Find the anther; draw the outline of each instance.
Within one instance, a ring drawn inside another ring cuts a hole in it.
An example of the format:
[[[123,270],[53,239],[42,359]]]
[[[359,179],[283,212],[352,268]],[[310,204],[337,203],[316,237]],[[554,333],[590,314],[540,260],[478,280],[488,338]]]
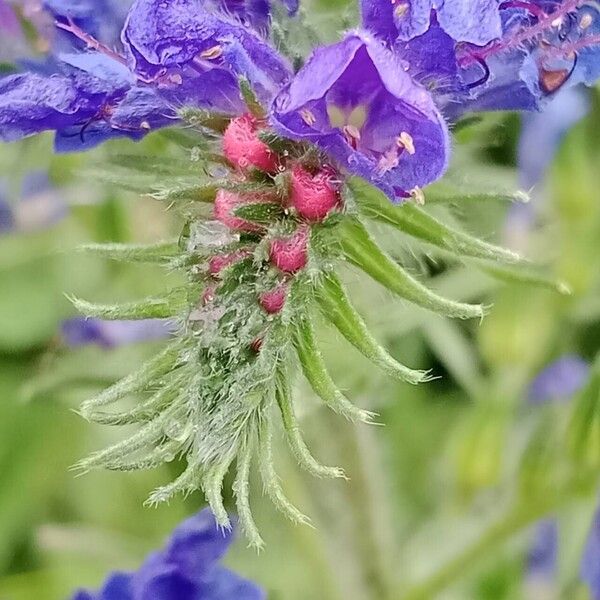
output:
[[[313,112],[307,109],[304,109],[300,111],[300,115],[302,119],[307,125],[313,127],[316,122],[316,118]]]
[[[359,130],[355,126],[351,125],[345,125],[343,128],[343,132],[346,140],[352,148],[356,150],[359,142],[361,138],[361,134]]]
[[[398,147],[408,152],[408,154],[413,155],[415,154],[415,148],[414,141],[412,137],[409,133],[403,131],[397,139],[396,144],[397,142]]]
[[[215,60],[219,58],[223,55],[223,48],[219,44],[201,52],[200,57],[207,60]]]
[[[579,24],[579,26],[582,30],[586,30],[587,29],[592,25],[593,21],[593,16],[589,13],[584,13],[581,17]]]

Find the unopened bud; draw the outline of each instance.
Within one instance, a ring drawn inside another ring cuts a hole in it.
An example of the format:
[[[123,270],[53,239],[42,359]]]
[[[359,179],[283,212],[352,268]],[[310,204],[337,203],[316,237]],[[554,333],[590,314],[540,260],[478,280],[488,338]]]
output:
[[[283,308],[287,299],[288,290],[286,284],[281,284],[272,290],[262,293],[259,298],[260,304],[265,311],[270,314],[278,314]]]
[[[301,217],[311,221],[322,221],[339,203],[339,194],[333,181],[332,172],[328,170],[321,170],[313,175],[301,166],[297,165],[292,169],[290,202]]]
[[[275,239],[271,242],[270,251],[270,259],[271,263],[285,273],[296,273],[305,267],[308,261],[308,249],[309,227],[304,225],[299,227],[295,233],[288,237]]]
[[[209,273],[214,277],[219,277],[225,269],[252,255],[249,250],[239,250],[227,254],[215,255],[209,260],[208,269]]]
[[[257,233],[263,230],[261,226],[235,215],[235,209],[241,206],[253,203],[265,202],[268,200],[260,197],[255,194],[244,195],[234,192],[226,190],[218,190],[214,203],[213,214],[216,219],[231,229],[238,231]]]
[[[232,119],[223,136],[223,147],[224,155],[231,164],[244,171],[254,168],[267,172],[275,172],[278,167],[277,155],[258,137],[259,126],[256,118],[248,114]]]

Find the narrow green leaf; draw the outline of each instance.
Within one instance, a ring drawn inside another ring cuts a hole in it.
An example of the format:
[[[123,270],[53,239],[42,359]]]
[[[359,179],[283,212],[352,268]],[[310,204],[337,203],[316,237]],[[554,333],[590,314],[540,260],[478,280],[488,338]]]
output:
[[[376,220],[391,226],[405,233],[459,256],[465,256],[509,263],[515,263],[523,260],[519,255],[510,250],[483,241],[461,231],[453,229],[410,202],[397,206],[382,198],[382,194],[363,184],[354,184],[351,187],[360,210],[366,217]]]
[[[238,455],[237,466],[237,474],[233,486],[233,490],[236,500],[236,504],[240,525],[251,546],[258,550],[264,548],[264,543],[261,537],[253,517],[249,501],[250,490],[249,489],[249,480],[253,449],[253,444],[247,439],[244,443]]]
[[[566,282],[557,279],[544,273],[538,269],[512,265],[502,265],[486,263],[479,261],[472,261],[475,266],[484,272],[497,279],[509,283],[513,283],[529,285],[548,289],[563,295],[571,295],[572,291]]]
[[[264,488],[273,503],[277,509],[289,518],[292,522],[302,524],[310,524],[310,519],[305,515],[288,500],[282,488],[273,463],[272,440],[272,421],[269,415],[262,423],[259,435],[259,463],[261,476]]]
[[[309,473],[316,477],[335,478],[346,478],[342,469],[335,467],[324,466],[315,459],[310,452],[302,436],[300,429],[294,410],[287,374],[283,373],[278,375],[278,383],[276,389],[276,395],[289,445],[299,465]]]
[[[336,327],[344,337],[366,357],[383,370],[393,377],[412,384],[417,384],[431,380],[427,372],[411,369],[395,360],[374,338],[362,318],[353,307],[341,282],[334,273],[328,273],[322,279],[321,284],[317,290],[317,297],[323,313]]]
[[[184,494],[190,493],[198,488],[200,484],[201,470],[199,466],[194,464],[189,464],[180,476],[172,482],[153,491],[144,504],[147,506],[155,506],[167,502],[179,493]]]
[[[134,460],[115,460],[114,462],[108,461],[101,466],[107,470],[120,471],[131,471],[152,470],[166,463],[172,462],[176,458],[177,454],[185,448],[185,444],[178,440],[170,440],[140,457]]]
[[[153,318],[168,318],[174,316],[185,307],[185,297],[181,290],[177,290],[169,294],[168,298],[149,298],[135,302],[112,305],[104,305],[91,303],[74,297],[69,297],[69,299],[78,311],[86,316],[91,317],[109,320],[139,320]]]
[[[221,463],[209,469],[202,481],[202,486],[206,500],[211,508],[217,522],[220,526],[227,529],[231,529],[231,523],[226,509],[224,505],[222,490],[224,480],[228,472],[233,461],[233,454],[230,457]]]
[[[184,345],[183,340],[181,338],[169,346],[135,372],[122,379],[93,398],[83,403],[81,407],[80,412],[85,419],[88,414],[92,414],[95,409],[112,404],[131,394],[143,391],[158,379],[173,371],[181,359],[181,351]]]
[[[357,219],[347,219],[342,225],[340,240],[345,255],[348,260],[391,291],[403,298],[417,305],[447,317],[464,319],[475,318],[482,318],[485,312],[483,306],[461,303],[441,297],[425,286],[409,274],[379,247],[362,224]]]
[[[87,244],[79,247],[78,251],[95,256],[100,258],[125,262],[144,263],[153,264],[167,262],[181,253],[177,241],[166,241],[150,245],[136,244]]]
[[[234,215],[242,219],[261,225],[268,225],[283,215],[283,210],[281,205],[271,202],[260,202],[256,203],[250,203],[241,205],[234,209]]]
[[[316,344],[313,328],[309,319],[300,319],[295,328],[295,346],[304,374],[314,391],[324,402],[332,410],[352,421],[361,421],[369,424],[373,421],[374,414],[354,406],[336,386],[328,372],[322,356]]]

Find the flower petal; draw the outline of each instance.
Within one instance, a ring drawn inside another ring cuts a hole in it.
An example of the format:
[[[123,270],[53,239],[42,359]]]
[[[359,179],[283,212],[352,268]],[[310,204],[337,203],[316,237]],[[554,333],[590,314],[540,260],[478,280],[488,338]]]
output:
[[[448,132],[445,123],[428,92],[411,78],[398,56],[367,34],[358,32],[350,34],[340,43],[317,50],[289,86],[282,91],[273,103],[272,114],[275,128],[289,138],[314,142],[349,172],[364,177],[387,193],[390,198],[399,200],[415,187],[425,185],[439,178],[447,167],[449,148]]]

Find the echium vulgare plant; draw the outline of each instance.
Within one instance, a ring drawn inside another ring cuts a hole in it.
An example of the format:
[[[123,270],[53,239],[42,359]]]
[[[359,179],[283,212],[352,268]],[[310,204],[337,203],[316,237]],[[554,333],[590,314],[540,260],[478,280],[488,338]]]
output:
[[[54,56],[27,72],[17,72],[0,79],[0,138],[9,142],[45,130],[56,130],[56,151],[82,151],[115,136],[138,140],[158,128],[182,125],[196,132],[194,162],[130,158],[128,166],[162,175],[161,187],[144,191],[181,211],[186,223],[179,242],[145,246],[104,245],[88,248],[108,258],[159,263],[186,273],[186,284],[167,295],[111,307],[73,300],[88,317],[119,320],[169,318],[179,323],[173,339],[157,357],[80,407],[82,416],[99,424],[140,426],[131,437],[82,461],[81,468],[148,469],[185,455],[188,466],[176,480],[152,492],[150,503],[164,502],[179,492],[202,489],[220,525],[229,525],[222,499],[223,478],[235,468],[234,488],[241,525],[253,545],[262,544],[249,504],[249,473],[255,456],[265,489],[275,505],[296,522],[308,519],[286,499],[274,469],[271,443],[278,411],[293,454],[302,468],[319,477],[344,477],[343,470],[318,463],[303,440],[291,397],[295,372],[300,370],[320,398],[344,418],[369,423],[374,415],[353,405],[331,379],[317,344],[314,319],[320,311],[352,345],[389,375],[417,385],[431,376],[399,363],[377,342],[351,302],[337,271],[343,262],[359,269],[403,299],[448,318],[481,319],[485,308],[439,297],[384,251],[366,226],[373,219],[494,273],[536,281],[517,255],[447,226],[424,210],[426,186],[444,176],[451,156],[450,127],[463,115],[482,110],[537,110],[562,87],[592,82],[600,77],[600,11],[582,0],[445,0],[362,0],[362,26],[343,35],[340,42],[315,48],[307,59],[285,33],[302,36],[303,11],[292,2],[231,2],[227,0],[135,0],[126,18],[119,43],[102,38],[101,16],[85,3],[46,2],[58,30]],[[107,409],[132,395],[142,399],[132,410],[120,411]],[[306,29],[304,39],[316,39],[314,31]]]

